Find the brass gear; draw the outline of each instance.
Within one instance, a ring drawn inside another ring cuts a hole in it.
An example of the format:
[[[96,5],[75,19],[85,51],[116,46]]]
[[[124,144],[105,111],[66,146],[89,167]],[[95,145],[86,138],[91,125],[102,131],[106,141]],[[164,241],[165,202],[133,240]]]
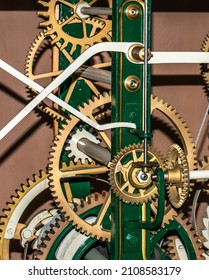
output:
[[[186,155],[187,161],[189,166],[189,170],[193,170],[197,168],[196,149],[194,142],[194,141],[187,125],[183,119],[180,115],[176,110],[176,109],[163,100],[158,98],[157,96],[152,96],[151,99],[151,111],[152,115],[155,111],[158,111],[162,113],[165,117],[169,119],[174,126],[177,131],[180,138],[183,149]]]
[[[168,171],[168,179],[169,183],[167,186],[167,190],[169,199],[171,204],[176,208],[180,208],[184,203],[188,197],[190,188],[189,187],[189,169],[186,157],[183,150],[177,144],[173,144],[170,148],[167,155],[166,162],[166,168]],[[173,180],[173,182],[169,182]]]
[[[58,220],[56,224],[52,225],[51,224],[51,229],[47,234],[47,235],[43,240],[42,244],[38,247],[38,250],[34,253],[35,259],[44,260],[46,260],[50,250],[57,239],[60,235],[66,228],[68,225],[69,227],[69,221],[63,218],[62,220]],[[109,195],[106,191],[102,191],[102,193],[94,193],[81,200],[81,204],[80,205],[76,205],[74,210],[78,216],[79,216],[90,210],[94,208],[102,205],[105,204],[106,200]],[[99,233],[100,238],[103,234],[102,234],[103,230],[106,231],[96,222],[94,224],[90,224],[87,220],[83,220],[83,223],[85,223],[85,228],[90,228],[86,230],[85,234],[91,232],[97,231],[101,233]],[[110,240],[110,231],[108,231],[108,240]],[[79,225],[75,225],[76,228]],[[81,235],[82,233],[82,229],[80,233]],[[97,217],[96,221],[97,220],[98,220],[98,215]],[[104,235],[106,235],[105,231]],[[68,249],[67,247],[66,250]]]
[[[82,219],[78,217],[77,213],[70,208],[68,203],[73,201],[71,190],[68,185],[68,190],[67,190],[70,194],[67,199],[63,192],[61,185],[62,180],[66,180],[68,178],[80,178],[83,176],[87,176],[90,178],[93,176],[100,174],[106,174],[108,170],[106,166],[100,165],[93,161],[90,164],[87,160],[84,164],[77,162],[76,164],[72,164],[70,160],[69,165],[63,162],[60,163],[60,157],[69,135],[73,130],[79,123],[79,119],[71,115],[70,117],[63,126],[54,142],[53,152],[51,154],[51,159],[49,164],[50,174],[50,179],[51,191],[54,198],[55,202],[63,215],[71,222],[74,226],[79,228],[81,232],[86,232],[87,235],[97,236],[97,239],[108,240],[110,235],[108,231],[98,235],[98,231],[99,225],[95,226],[96,229],[95,232],[85,228],[85,223]],[[94,98],[94,100],[89,100],[88,104],[84,104],[79,108],[81,112],[85,111],[85,115],[94,120],[100,119],[105,111],[110,105],[110,97],[106,92],[104,94]],[[108,136],[103,132],[99,132],[98,135],[108,148],[110,148],[110,142]],[[109,198],[107,204],[107,206],[109,202]],[[96,181],[100,179],[96,179]]]
[[[209,170],[209,157],[205,156],[203,160],[200,162],[199,163],[198,170]],[[202,188],[203,192],[204,192],[209,195],[209,180],[207,180],[202,183]]]
[[[33,180],[28,180],[28,185],[22,185],[21,190],[16,190],[16,195],[11,197],[12,201],[7,203],[7,209],[3,209],[4,215],[0,217],[0,260],[7,260],[11,258],[10,253],[10,243],[13,239],[17,240],[21,240],[21,231],[25,228],[25,224],[21,222],[21,218],[25,210],[30,203],[35,201],[34,200],[40,193],[49,188],[48,180],[48,176],[49,175],[42,171],[39,176],[35,175]],[[31,240],[31,242],[34,238],[34,235]]]
[[[50,36],[45,34],[42,30],[35,39],[30,48],[27,55],[25,66],[25,73],[27,77],[34,81],[39,80],[43,80],[47,78],[53,78],[59,75],[63,71],[53,71],[45,73],[35,73],[34,67],[36,69],[36,62],[39,62],[39,58],[41,58],[42,54],[47,50],[51,40]],[[74,75],[73,80],[69,88],[64,101],[68,103],[70,100],[71,95],[77,83],[83,80],[85,84],[91,91],[92,95],[98,96],[100,93],[94,83],[87,79]],[[50,105],[46,104],[45,102],[41,102],[38,106],[40,110],[44,112],[54,119],[60,121],[64,121],[67,117],[62,110],[58,110]],[[66,50],[59,50],[63,55],[70,63],[73,62],[73,58],[68,54]],[[101,63],[93,66],[93,67],[102,68],[106,67],[107,63]],[[37,94],[36,90],[30,89],[30,98]]]
[[[27,77],[34,81],[49,78],[53,78],[57,76],[57,75],[61,73],[61,71],[55,72],[54,71],[46,73],[37,73],[37,75],[34,71],[34,68],[36,64],[36,61],[43,52],[44,50],[48,49],[49,43],[51,46],[49,36],[45,36],[44,32],[40,32],[38,36],[36,37],[29,50],[27,56],[25,66],[25,73]],[[54,119],[61,121],[62,121],[66,118],[63,115],[56,110],[47,105],[45,102],[41,102],[38,106],[40,110],[44,112],[50,116]],[[36,90],[30,89],[30,98],[37,94]]]
[[[183,213],[179,213],[175,218],[178,223],[185,229],[189,237],[195,252],[198,260],[202,260],[204,259],[203,254],[204,254],[203,245],[201,241],[200,242],[200,238],[196,233],[196,232],[193,228],[191,223],[189,221],[184,215]],[[168,236],[166,241],[164,242],[164,246],[166,254],[173,260],[182,260],[181,256],[186,258],[188,259],[186,255],[187,255],[186,250],[184,246],[178,236],[174,235],[170,236]],[[178,247],[177,246],[178,243],[180,247],[181,245],[181,254]]]
[[[60,130],[53,144],[49,166],[50,182],[52,194],[58,207],[65,217],[74,224],[79,226],[77,227],[82,229],[82,233],[86,230],[80,226],[81,219],[77,217],[76,213],[72,211],[64,194],[61,185],[61,180],[68,176],[76,175],[77,176],[87,174],[91,171],[91,174],[102,174],[107,173],[109,169],[105,166],[95,165],[94,161],[90,167],[88,161],[85,165],[80,164],[75,172],[75,166],[70,167],[62,161],[62,153],[68,136],[76,125],[78,126],[79,121],[75,116],[70,116],[70,119],[66,121],[66,122]],[[151,102],[152,112],[158,110],[171,120],[179,134],[183,145],[187,154],[187,159],[189,162],[190,169],[194,169],[196,162],[195,149],[191,135],[187,126],[181,117],[172,106],[160,99],[154,96],[151,96]],[[104,95],[106,96],[100,95],[82,105],[79,109],[82,113],[94,120],[103,121],[103,116],[105,116],[105,112],[110,109],[107,105],[111,103],[110,95],[106,94]],[[102,132],[101,137],[106,146],[110,148],[111,144],[109,139],[106,134]],[[109,239],[109,236],[101,236],[102,240],[106,238]],[[89,229],[87,234],[90,234]],[[73,200],[73,197],[69,198]]]
[[[209,69],[208,64],[202,64],[201,67],[201,73],[204,81],[207,86],[209,86]],[[204,40],[202,46],[202,51],[207,52],[209,52],[209,35],[208,33]]]
[[[113,191],[119,199],[126,203],[137,204],[142,204],[152,200],[158,196],[158,190],[155,182],[152,182],[152,175],[154,174],[152,169],[149,169],[145,174],[142,167],[134,167],[134,164],[141,163],[143,162],[144,154],[144,149],[142,145],[138,144],[133,144],[121,150],[114,158],[111,162],[110,167],[109,178],[111,187]],[[149,158],[148,161],[152,163],[156,163],[160,168],[164,169],[164,160],[160,154],[154,148],[150,146],[147,153]],[[140,179],[140,171],[141,175],[146,174],[146,180]]]
[[[98,17],[84,19],[79,17],[76,11],[78,4],[83,3],[83,1],[79,0],[72,4],[69,0],[52,0],[48,1],[44,0],[40,0],[37,2],[44,7],[44,11],[39,11],[38,14],[47,19],[39,25],[45,29],[46,27],[46,35],[52,35],[53,37],[52,44],[62,41],[61,49],[65,49],[69,44],[71,45],[70,54],[72,55],[78,45],[81,49],[81,54],[87,48],[91,46],[96,43],[99,43],[103,41],[111,41],[111,32],[112,24],[111,20]],[[58,3],[66,7],[65,8],[69,9],[69,14],[70,16],[66,19],[59,20],[57,17],[57,7]],[[70,34],[68,29],[66,32],[66,26],[71,25],[80,26],[80,30],[83,33],[79,36],[75,36],[75,33]],[[89,0],[91,1],[86,1],[90,6],[95,4],[98,0]],[[50,30],[47,29],[50,28]]]

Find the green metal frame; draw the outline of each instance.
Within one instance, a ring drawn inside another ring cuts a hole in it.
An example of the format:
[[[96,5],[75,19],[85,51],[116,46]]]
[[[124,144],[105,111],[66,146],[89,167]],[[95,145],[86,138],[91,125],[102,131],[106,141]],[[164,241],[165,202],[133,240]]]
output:
[[[112,193],[111,196],[111,241],[109,245],[110,249],[110,259],[115,260],[124,260],[128,259],[141,260],[154,258],[155,250],[159,251],[162,259],[170,259],[163,254],[160,248],[160,242],[169,230],[176,230],[182,238],[190,259],[196,259],[194,248],[187,234],[181,226],[174,220],[169,225],[162,229],[161,228],[164,213],[165,197],[165,192],[164,175],[162,169],[158,169],[156,173],[157,177],[158,197],[157,213],[153,221],[150,203],[135,205],[125,203],[120,200]],[[137,143],[142,143],[143,139],[147,138],[149,144],[151,141],[151,117],[150,113],[151,77],[151,69],[148,65],[148,89],[146,93],[143,92],[144,85],[143,84],[143,65],[131,63],[124,54],[118,53],[112,53],[112,86],[111,99],[112,107],[111,116],[113,122],[133,122],[137,124],[137,130],[133,131],[123,128],[112,130],[111,140],[112,146],[111,151],[112,159],[122,149],[131,144]],[[140,0],[133,1],[129,0],[113,0],[113,11],[112,20],[113,42],[143,42],[144,33],[143,29],[144,13],[144,2]],[[83,81],[78,81],[69,102],[72,106],[76,107],[89,99],[92,93],[88,85]],[[90,193],[90,184],[88,179],[79,182],[71,183],[71,188],[77,190],[76,197],[83,197]],[[143,96],[145,93],[148,97],[148,116],[147,123],[148,131],[146,135],[143,130]],[[125,85],[125,80],[131,76],[136,76],[140,81],[140,87],[131,92]],[[151,22],[152,0],[148,0],[148,48],[151,49]],[[76,259],[80,258],[84,251],[97,242],[97,240],[89,238],[88,243],[82,249],[75,257]],[[130,17],[126,11],[132,6],[136,7],[140,11],[140,15],[135,17]],[[62,99],[66,99],[65,98],[71,79],[68,80],[60,89]],[[65,69],[69,63],[64,56],[60,52],[60,69]],[[56,241],[52,248],[52,253],[47,257],[54,259],[54,251],[57,245],[62,240],[62,234]],[[66,16],[67,11],[61,5],[60,12],[61,18]],[[80,52],[78,47],[73,54],[73,59],[79,56]],[[79,0],[69,0],[70,3],[76,4]],[[63,153],[63,161],[68,161],[67,156]],[[79,25],[74,32],[80,34]],[[73,228],[69,225],[67,232]]]

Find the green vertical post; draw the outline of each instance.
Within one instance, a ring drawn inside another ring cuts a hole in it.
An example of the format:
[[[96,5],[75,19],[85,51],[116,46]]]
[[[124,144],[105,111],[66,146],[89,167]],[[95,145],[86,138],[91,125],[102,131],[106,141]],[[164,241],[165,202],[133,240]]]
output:
[[[112,157],[114,157],[120,150],[129,145],[135,143],[141,143],[143,138],[148,136],[143,134],[143,65],[134,64],[127,59],[124,54],[115,53],[112,57],[112,121],[116,121],[133,122],[137,124],[137,129],[136,134],[127,129],[120,128],[112,132]],[[138,226],[140,221],[144,219],[148,222],[150,221],[150,208],[149,203],[141,205],[133,205],[121,202],[112,192],[111,203],[112,213],[111,259],[141,259],[150,258],[150,248],[149,244],[150,232],[142,227]],[[144,2],[140,0],[134,1],[128,1],[118,0],[113,2],[113,41],[118,42],[138,42],[143,44],[143,32]],[[150,100],[150,67],[148,67],[148,98]],[[150,102],[148,104],[148,130],[150,133],[150,118]],[[148,34],[152,34],[151,33],[151,17],[149,12]],[[132,89],[132,82],[139,82],[140,86]],[[151,11],[151,1],[148,2],[149,11]],[[150,49],[150,35],[149,35],[148,46]],[[145,213],[145,218],[143,213]]]

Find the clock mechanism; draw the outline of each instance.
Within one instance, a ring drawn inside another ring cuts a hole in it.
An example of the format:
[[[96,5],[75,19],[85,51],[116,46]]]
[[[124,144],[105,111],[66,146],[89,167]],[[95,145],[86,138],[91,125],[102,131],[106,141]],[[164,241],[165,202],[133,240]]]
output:
[[[53,140],[49,150],[49,158],[46,169],[35,175],[19,188],[4,208],[0,220],[0,260],[14,259],[14,253],[19,253],[21,259],[54,260],[181,260],[208,260],[209,240],[208,221],[209,217],[208,198],[209,159],[206,153],[202,161],[197,148],[206,123],[208,114],[207,95],[205,97],[206,111],[200,125],[197,138],[194,138],[185,120],[173,105],[153,90],[157,79],[153,73],[158,65],[198,65],[200,78],[207,93],[209,84],[209,35],[204,36],[200,52],[183,51],[155,51],[152,46],[152,20],[153,0],[126,1],[122,0],[38,0],[41,31],[33,41],[26,56],[25,73],[21,73],[4,61],[0,59],[0,67],[27,86],[28,103],[19,113],[0,130],[0,139],[6,138],[14,127],[21,126],[21,121],[33,110],[42,118],[48,118],[52,123]],[[38,68],[44,54],[50,50],[50,71],[43,71]],[[199,216],[200,205],[204,206],[204,214]],[[180,92],[175,98],[180,99]]]

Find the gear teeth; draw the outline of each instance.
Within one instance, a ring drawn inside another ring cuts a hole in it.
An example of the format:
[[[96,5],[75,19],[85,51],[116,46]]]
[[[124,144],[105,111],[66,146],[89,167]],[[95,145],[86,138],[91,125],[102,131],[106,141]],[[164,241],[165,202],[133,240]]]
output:
[[[147,194],[145,195],[140,195],[140,193],[132,193],[129,195],[130,194],[123,189],[121,192],[120,184],[117,179],[116,177],[116,173],[118,173],[118,168],[119,167],[122,169],[119,172],[121,171],[121,176],[123,176],[126,178],[130,177],[129,176],[129,171],[122,171],[124,167],[120,166],[121,165],[117,166],[121,161],[125,159],[125,157],[132,154],[133,158],[134,157],[133,153],[140,152],[142,155],[143,151],[143,145],[137,144],[132,144],[119,151],[112,161],[109,166],[110,170],[109,171],[109,179],[112,191],[116,196],[117,197],[125,203],[133,205],[136,204],[140,204],[142,205],[148,202],[148,201],[152,201],[156,199],[158,195],[157,192],[157,188],[154,184],[147,190]],[[158,162],[159,166],[164,169],[164,159],[162,159],[160,153],[156,152],[158,151],[151,146],[150,145],[148,152],[149,156],[153,159]],[[129,184],[127,187],[131,186],[133,189],[137,189],[129,182],[129,179],[126,179]],[[123,173],[126,172],[125,174]]]

